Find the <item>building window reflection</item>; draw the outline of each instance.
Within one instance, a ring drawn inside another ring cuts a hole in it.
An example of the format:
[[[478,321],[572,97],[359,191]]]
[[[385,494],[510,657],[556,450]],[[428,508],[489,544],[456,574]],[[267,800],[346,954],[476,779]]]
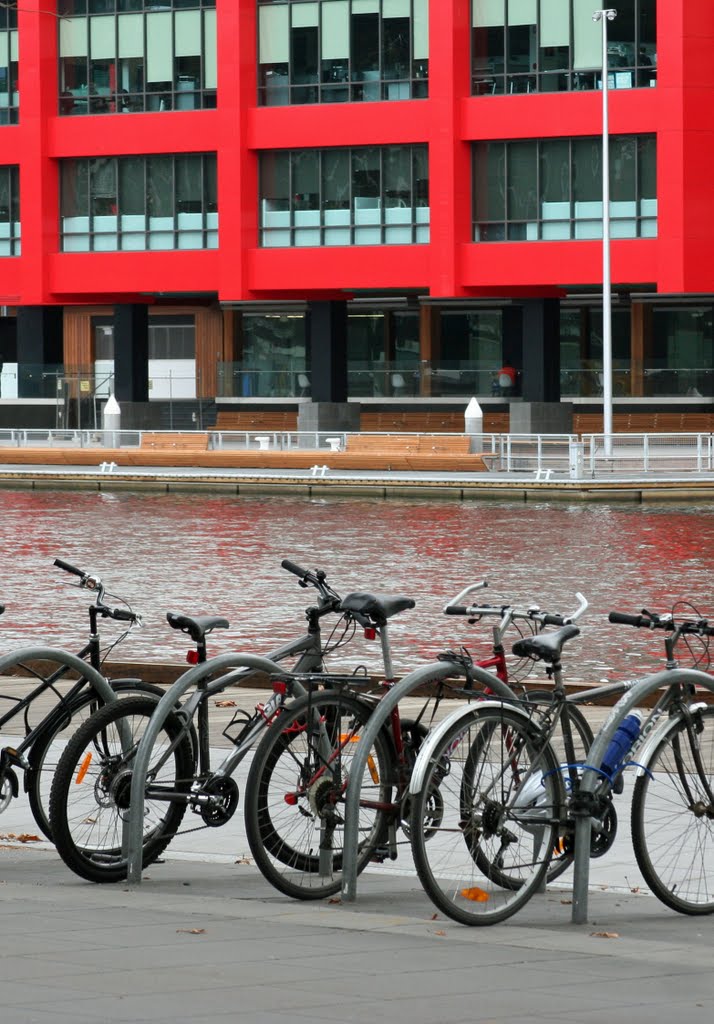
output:
[[[0,125],[14,124],[18,123],[19,107],[18,72],[18,34],[16,30],[11,30],[17,16],[15,11],[4,10],[0,7]]]
[[[269,152],[260,154],[260,217],[261,245],[266,247],[301,246],[407,244],[429,242],[429,210],[427,146],[415,145]]]
[[[600,89],[602,76],[602,29],[592,18],[594,7],[592,0],[472,0],[472,91],[475,96],[537,92]],[[616,5],[617,17],[608,24],[608,63],[609,87],[616,89],[655,86],[657,77],[656,0],[620,0]]]
[[[583,137],[575,139],[532,140],[508,142],[496,141],[476,143],[473,147],[474,218],[473,240],[478,242],[583,239],[602,239],[602,138]],[[612,238],[654,237],[657,233],[656,138],[652,135],[612,136],[610,143],[610,221]]]
[[[72,0],[66,0],[67,16],[59,20],[60,114],[67,115],[198,109],[216,107],[216,3],[182,2],[151,3],[140,0],[87,0]]]
[[[428,94],[428,0],[279,0],[259,0],[259,104],[268,106],[294,104],[425,98]]]
[[[218,222],[215,154],[168,155],[71,159],[61,161],[61,234],[63,251],[125,251],[218,248]]]
[[[15,166],[0,167],[0,256],[17,256],[21,254],[20,236],[21,232],[19,194],[19,168]]]

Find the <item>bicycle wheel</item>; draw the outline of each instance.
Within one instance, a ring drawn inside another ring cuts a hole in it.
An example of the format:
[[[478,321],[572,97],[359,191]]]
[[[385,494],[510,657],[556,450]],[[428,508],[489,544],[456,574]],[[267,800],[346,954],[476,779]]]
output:
[[[102,708],[83,724],[68,744],[60,759],[51,792],[50,823],[57,849],[65,863],[78,875],[96,883],[124,880],[127,875],[127,859],[121,848],[123,827],[128,815],[133,763],[139,743],[156,708],[156,701],[146,697],[127,697]],[[149,865],[166,848],[184,816],[186,805],[182,801],[172,802],[169,797],[189,792],[193,776],[193,749],[183,723],[178,716],[171,714],[159,734],[152,750],[143,820],[143,866]]]
[[[410,829],[416,869],[424,888],[437,907],[454,920],[469,925],[495,924],[515,914],[534,894],[545,877],[557,839],[561,792],[558,764],[549,745],[544,745],[535,724],[507,707],[476,707],[453,724],[432,752],[420,793],[413,796]],[[437,791],[441,799],[441,818],[435,821],[431,808]]]
[[[102,706],[102,701],[93,690],[89,690],[77,696],[70,704],[58,708],[51,726],[39,732],[28,754],[29,769],[25,773],[24,784],[33,816],[38,826],[47,838],[52,841],[49,817],[50,791],[57,765],[70,736],[93,714]],[[160,687],[138,681],[126,680],[110,684],[117,696],[136,695],[153,696],[157,701],[165,693]]]
[[[346,790],[348,781],[352,782],[351,765],[374,706],[344,694],[320,692],[303,697],[291,704],[266,733],[256,751],[246,785],[245,817],[248,840],[255,860],[266,879],[284,894],[301,899],[317,899],[334,894],[341,888]],[[362,781],[363,798],[359,815],[358,871],[363,869],[385,836],[394,767],[393,748],[384,734],[380,734],[370,751]]]
[[[636,781],[633,796],[631,822],[633,844],[637,862],[648,886],[665,905],[678,912],[688,914],[706,914],[714,912],[714,706],[694,712],[690,723],[683,716],[662,738]]]
[[[585,763],[594,738],[592,730],[582,710],[575,704],[568,702],[567,711],[571,725],[576,763]],[[547,883],[551,883],[561,876],[572,865],[574,858],[573,840],[571,836],[561,836],[556,845],[547,874]],[[566,764],[566,758],[562,725],[560,723],[550,741],[560,765]],[[553,697],[552,691],[531,690],[526,693],[525,698],[529,703],[551,705]],[[561,774],[565,785],[568,777],[566,772]]]

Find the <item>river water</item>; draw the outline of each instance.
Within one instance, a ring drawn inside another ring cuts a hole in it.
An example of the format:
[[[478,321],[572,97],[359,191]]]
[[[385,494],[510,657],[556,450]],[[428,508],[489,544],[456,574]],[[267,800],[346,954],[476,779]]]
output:
[[[165,622],[166,610],[227,616],[231,630],[212,634],[211,655],[236,650],[263,654],[303,631],[303,613],[313,596],[279,566],[284,557],[310,568],[324,568],[338,593],[368,589],[407,594],[416,600],[416,608],[393,619],[392,639],[398,672],[432,661],[439,650],[464,644],[475,654],[488,650],[488,628],[441,614],[445,603],[468,584],[488,577],[490,602],[534,603],[565,614],[576,606],[575,591],[583,591],[591,605],[580,623],[583,635],[569,645],[565,676],[591,681],[637,676],[659,668],[663,658],[662,635],[607,624],[608,611],[681,611],[690,604],[700,616],[714,615],[714,506],[480,502],[462,503],[360,498],[313,499],[296,496],[235,497],[211,494],[91,493],[57,490],[1,490],[0,497],[1,602],[7,606],[0,622],[1,651],[38,643],[78,650],[86,638],[88,592],[70,588],[72,578],[52,566],[56,556],[100,575],[111,594],[126,601],[145,621],[111,656],[119,660],[182,662],[187,645]],[[360,638],[333,657],[332,668],[378,667],[379,646]],[[116,623],[102,626],[107,641],[121,635]]]

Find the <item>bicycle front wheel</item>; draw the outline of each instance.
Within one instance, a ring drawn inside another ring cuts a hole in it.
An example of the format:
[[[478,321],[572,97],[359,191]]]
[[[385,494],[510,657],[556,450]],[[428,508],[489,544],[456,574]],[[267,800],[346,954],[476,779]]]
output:
[[[676,911],[687,914],[708,914],[714,911],[714,706],[694,712],[689,720],[683,716],[662,738],[636,781],[633,796],[631,824],[634,850],[638,864],[647,885],[664,904]]]
[[[70,736],[104,704],[94,691],[90,689],[80,694],[70,703],[59,707],[48,716],[52,724],[38,733],[28,755],[29,768],[25,774],[24,784],[33,816],[38,826],[47,838],[52,841],[52,836],[49,818],[51,788],[59,760]],[[155,685],[132,680],[110,683],[117,696],[152,696],[158,702],[164,691]]]
[[[75,873],[92,882],[113,882],[127,877],[127,860],[122,848],[123,827],[129,813],[133,767],[138,747],[156,707],[156,701],[142,697],[127,697],[102,708],[77,731],[60,758],[51,792],[50,823],[57,850],[64,861]],[[143,824],[143,867],[153,862],[168,845],[183,819],[187,804],[179,798],[190,790],[193,774],[193,748],[183,722],[173,712],[163,726],[153,746],[147,779]]]
[[[551,747],[544,745],[535,724],[508,707],[475,707],[452,725],[432,752],[420,792],[413,797],[410,830],[416,868],[425,890],[437,907],[452,919],[467,925],[493,925],[513,915],[531,898],[545,878],[553,852],[557,846],[561,790],[558,765]],[[441,813],[435,818],[433,808],[436,793]]]
[[[373,708],[369,703],[338,693],[318,692],[295,701],[272,723],[256,751],[246,785],[245,819],[248,839],[254,859],[265,878],[284,894],[300,899],[319,899],[341,890],[346,792],[348,780],[352,785],[351,765]],[[362,870],[386,834],[393,769],[393,749],[384,734],[380,734],[370,751],[362,780],[362,800],[360,804],[358,870]]]

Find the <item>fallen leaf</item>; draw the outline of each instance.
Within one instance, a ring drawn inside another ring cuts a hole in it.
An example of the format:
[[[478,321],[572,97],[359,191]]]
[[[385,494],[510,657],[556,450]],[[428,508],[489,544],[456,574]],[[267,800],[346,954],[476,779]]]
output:
[[[203,928],[197,928],[193,929],[177,929],[177,933],[182,933],[196,935],[205,934],[206,930]]]
[[[438,930],[434,932],[435,935],[440,936],[445,936],[446,934],[447,933],[443,930]]]
[[[328,904],[341,904],[342,900],[338,897],[332,897],[334,898],[329,898],[327,901]]]
[[[570,899],[565,898],[560,900],[561,905],[572,905],[573,901]]]
[[[247,865],[251,865],[253,862],[250,857],[244,856],[237,859],[234,863],[237,864]]]
[[[238,703],[230,699],[222,699],[224,700],[219,700],[215,702],[215,706],[220,708],[227,707],[236,707]]]
[[[38,835],[24,833],[20,834],[10,833],[5,834],[0,834],[0,840],[7,841],[9,840],[16,841],[23,843],[38,842],[42,841]]]
[[[613,932],[601,931],[603,932],[595,932],[591,933],[591,937],[599,937],[606,938],[610,939],[619,938],[619,933]]]
[[[630,889],[631,893],[636,894],[640,892],[640,887],[638,886]]]
[[[433,921],[438,919],[438,914],[436,913],[434,913],[431,918],[432,922]]]

